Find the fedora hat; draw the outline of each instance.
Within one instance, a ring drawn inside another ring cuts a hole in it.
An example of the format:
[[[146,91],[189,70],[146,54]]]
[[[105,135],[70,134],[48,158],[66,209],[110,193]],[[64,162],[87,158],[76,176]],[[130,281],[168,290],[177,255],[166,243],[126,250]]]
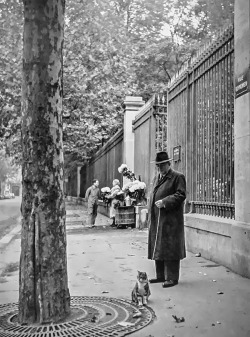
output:
[[[156,155],[155,163],[156,165],[167,162],[172,160],[172,158],[169,158],[168,153],[164,151],[160,152],[159,151]]]

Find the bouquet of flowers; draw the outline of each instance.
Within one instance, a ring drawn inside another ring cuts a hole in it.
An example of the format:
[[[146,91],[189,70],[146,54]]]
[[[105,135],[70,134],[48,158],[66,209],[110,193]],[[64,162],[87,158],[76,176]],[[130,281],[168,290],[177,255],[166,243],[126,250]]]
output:
[[[115,208],[117,208],[124,205],[124,200],[125,196],[124,191],[121,191],[117,193],[115,197],[114,209]]]
[[[129,169],[128,168],[126,164],[122,164],[118,169],[118,172],[122,174],[125,177],[132,181],[136,180],[135,174]]]
[[[107,204],[110,203],[110,199],[106,197],[110,194],[111,190],[109,187],[104,187],[102,188],[101,189],[101,197],[103,201]]]
[[[126,195],[127,195],[132,199],[135,204],[141,204],[144,200],[145,202],[145,195],[146,185],[145,183],[138,180],[134,180],[124,185],[122,189]]]
[[[125,202],[124,201],[125,196],[124,191],[121,190],[121,191],[116,194],[115,198],[121,202]]]
[[[131,181],[127,183],[123,186],[122,190],[125,194],[125,195],[130,197],[132,200],[132,204],[136,204],[137,205],[145,202],[145,196],[146,184],[136,179],[135,174],[129,169],[128,168],[126,164],[122,164],[118,169],[118,172],[122,174],[122,175],[130,180]]]

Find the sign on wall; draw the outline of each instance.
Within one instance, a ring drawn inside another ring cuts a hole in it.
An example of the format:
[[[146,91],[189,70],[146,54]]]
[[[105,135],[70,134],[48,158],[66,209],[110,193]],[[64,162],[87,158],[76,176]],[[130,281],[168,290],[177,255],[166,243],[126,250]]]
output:
[[[235,81],[235,98],[237,98],[249,92],[250,90],[250,69],[247,69],[247,70],[238,76]]]
[[[176,162],[181,160],[181,146],[177,146],[173,148],[173,160]]]

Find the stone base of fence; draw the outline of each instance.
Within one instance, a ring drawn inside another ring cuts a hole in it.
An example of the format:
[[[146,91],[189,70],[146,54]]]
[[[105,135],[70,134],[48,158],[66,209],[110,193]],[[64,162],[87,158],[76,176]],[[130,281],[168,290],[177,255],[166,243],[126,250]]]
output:
[[[242,276],[250,278],[250,251],[249,247],[250,237],[250,228],[249,223],[239,222],[240,221],[235,221],[234,226],[233,224],[231,232],[232,236],[232,270]]]
[[[195,253],[200,253],[202,257],[223,265],[229,268],[232,268],[231,253],[231,244],[232,246],[231,233],[232,227],[235,222],[235,220],[207,215],[197,214],[184,214],[185,223],[186,247],[188,251]]]
[[[225,266],[234,272],[246,277],[250,278],[250,252],[249,247],[250,227],[248,223],[240,223],[235,220],[228,218],[224,218],[216,216],[199,214],[193,214],[189,213],[184,215],[185,232],[186,240],[186,247],[188,251],[195,253],[199,253],[205,258]]]
[[[147,216],[148,212],[147,210],[147,206],[135,206],[136,222],[136,223],[135,227],[139,229],[147,228]],[[87,207],[87,202],[85,198],[69,196],[67,196],[66,199],[69,202],[73,202],[71,203],[82,205],[86,207]],[[108,217],[109,217],[109,206],[102,201],[98,200],[98,213],[102,214]]]

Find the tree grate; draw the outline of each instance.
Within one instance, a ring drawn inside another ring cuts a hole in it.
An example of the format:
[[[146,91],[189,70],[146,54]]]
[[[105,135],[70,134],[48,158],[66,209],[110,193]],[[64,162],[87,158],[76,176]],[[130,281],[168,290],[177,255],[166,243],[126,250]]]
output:
[[[86,296],[78,296],[76,297],[71,297],[71,312],[75,311],[78,313],[75,317],[64,322],[38,325],[21,326],[18,322],[18,304],[12,303],[0,305],[0,337],[59,337],[63,336],[78,337],[106,337],[110,336],[115,337],[120,337],[125,336],[143,328],[152,322],[155,317],[154,311],[150,307],[146,306],[139,308],[133,303],[126,300],[106,297]]]

